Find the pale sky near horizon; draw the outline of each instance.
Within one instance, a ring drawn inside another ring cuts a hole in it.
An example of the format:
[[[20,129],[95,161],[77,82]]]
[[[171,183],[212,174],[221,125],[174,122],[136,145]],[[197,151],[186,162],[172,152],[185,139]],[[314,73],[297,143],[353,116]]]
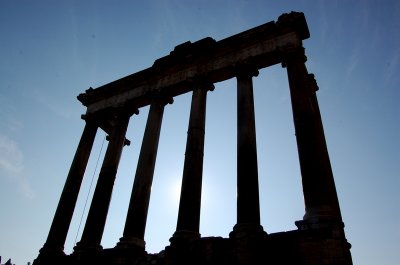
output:
[[[0,0],[0,254],[3,263],[9,258],[17,265],[23,265],[35,259],[46,238],[72,160],[84,126],[80,116],[86,110],[75,97],[90,87],[97,87],[151,66],[156,59],[166,55],[177,45],[189,40],[193,42],[208,36],[219,40],[278,18],[283,13],[297,11],[305,13],[311,36],[305,42],[308,72],[314,73],[320,89],[317,93],[347,237],[352,246],[353,263],[365,265],[397,265],[400,259],[399,167],[400,163],[400,76],[400,1],[339,1],[289,1],[201,0],[179,1],[154,0],[148,1],[22,1]],[[294,222],[302,218],[304,210],[300,176],[286,71],[279,65],[262,70],[254,80],[261,214],[262,227],[269,233],[296,229]],[[202,236],[228,236],[236,221],[236,79],[215,84],[216,89],[208,94],[201,227]],[[146,234],[147,251],[153,254],[164,249],[175,230],[191,96],[187,94],[176,98],[174,104],[166,105],[153,185]],[[114,247],[122,234],[148,109],[143,107],[138,115],[131,118],[127,136],[133,144],[124,148],[102,243],[105,248]],[[100,165],[95,172],[96,161],[104,155],[105,148],[101,149],[105,133],[98,131],[65,247],[65,253],[71,253],[75,240],[79,241]],[[84,204],[89,193],[89,202],[84,212]],[[94,174],[93,187],[89,189]],[[83,215],[82,226],[78,228]]]

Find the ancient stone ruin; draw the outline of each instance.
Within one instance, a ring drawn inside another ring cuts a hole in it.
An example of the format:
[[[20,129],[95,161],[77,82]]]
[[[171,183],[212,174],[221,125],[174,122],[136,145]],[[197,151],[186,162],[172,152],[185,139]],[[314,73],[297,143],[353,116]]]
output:
[[[219,41],[208,37],[193,43],[187,42],[178,45],[167,56],[157,59],[151,67],[94,89],[90,88],[78,96],[79,101],[88,109],[82,117],[85,122],[85,127],[74,158],[46,241],[33,265],[62,264],[110,264],[114,265],[131,264],[253,264],[352,265],[350,246],[346,239],[316,95],[318,87],[313,75],[307,72],[303,40],[309,38],[309,30],[303,13],[293,12],[280,16],[276,22],[272,21]],[[260,211],[253,92],[252,79],[258,75],[258,70],[280,63],[287,71],[300,165],[305,207],[304,219],[295,222],[297,230],[268,234],[260,224]],[[216,237],[201,237],[199,229],[206,105],[207,92],[214,89],[214,83],[236,77],[237,88],[237,220],[228,238]],[[185,93],[192,93],[191,106],[177,226],[168,246],[158,254],[146,253],[144,238],[151,188],[164,107],[176,97]],[[130,118],[139,108],[150,106],[123,234],[113,249],[102,249],[101,242],[122,149],[128,142],[125,136]],[[82,236],[71,254],[65,254],[63,250],[89,156],[98,128],[108,133],[109,141]]]

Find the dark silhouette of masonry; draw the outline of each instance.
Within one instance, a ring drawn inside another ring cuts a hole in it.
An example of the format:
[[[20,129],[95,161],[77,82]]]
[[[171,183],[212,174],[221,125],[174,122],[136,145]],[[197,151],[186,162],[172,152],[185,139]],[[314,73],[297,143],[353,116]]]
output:
[[[280,16],[276,22],[272,21],[219,41],[208,37],[193,43],[188,41],[179,45],[167,56],[157,59],[151,67],[94,89],[90,88],[78,96],[78,100],[88,109],[82,116],[85,126],[62,193],[47,239],[33,265],[63,264],[67,265],[78,264],[163,264],[167,265],[186,264],[280,264],[313,265],[352,265],[350,246],[346,239],[316,94],[318,87],[313,75],[307,72],[303,40],[309,38],[309,30],[303,13],[292,12]],[[301,173],[305,207],[305,214],[302,220],[295,222],[298,230],[268,234],[260,224],[259,192],[253,90],[253,78],[258,75],[258,70],[280,63],[287,70]],[[214,83],[236,77],[237,83],[237,220],[228,238],[216,237],[201,237],[199,229],[207,93],[214,88]],[[168,246],[158,254],[147,254],[144,239],[151,189],[164,108],[174,97],[191,92],[192,96],[177,226]],[[130,117],[144,106],[150,106],[123,234],[114,248],[102,249],[101,242],[119,162],[124,145],[130,143],[125,137]],[[109,141],[82,236],[71,254],[65,254],[63,249],[86,167],[96,133],[99,128],[108,134]]]

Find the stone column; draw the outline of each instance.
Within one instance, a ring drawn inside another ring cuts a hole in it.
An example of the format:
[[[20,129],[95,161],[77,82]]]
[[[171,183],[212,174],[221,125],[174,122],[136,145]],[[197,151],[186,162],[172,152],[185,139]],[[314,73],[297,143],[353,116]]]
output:
[[[238,69],[237,80],[237,223],[234,228],[234,232],[241,231],[255,233],[261,232],[264,230],[260,224],[259,190],[258,183],[258,170],[257,159],[256,136],[252,76],[258,76],[258,69],[253,69],[249,66]]]
[[[74,249],[79,253],[84,251],[99,250],[103,249],[100,245],[105,225],[112,193],[114,183],[123,147],[125,143],[125,136],[127,129],[130,115],[126,115],[125,113],[118,113],[115,118],[114,123],[109,136],[109,143],[105,155],[92,201],[82,236],[81,240]]]
[[[200,225],[201,192],[202,186],[202,175],[203,167],[204,145],[205,127],[206,113],[206,105],[207,91],[215,89],[213,85],[201,83],[194,83],[194,88],[192,98],[188,130],[184,165],[179,208],[176,231],[170,240],[172,244],[180,240],[186,241],[196,239],[200,237],[199,229]]]
[[[305,215],[303,220],[310,224],[314,223],[329,222],[342,223],[341,214],[328,153],[316,93],[318,89],[313,75],[309,74],[305,65],[306,59],[303,46],[284,50],[284,59],[283,66],[287,68],[291,97],[293,114],[299,157],[305,205]]]
[[[46,256],[65,255],[63,250],[77,200],[80,188],[91,151],[98,127],[92,121],[87,121],[79,143],[73,160],[62,192],[54,218],[46,241],[43,247],[40,251],[40,256]]]
[[[149,112],[141,148],[138,162],[128,210],[123,236],[117,246],[120,247],[137,247],[143,249],[145,248],[145,243],[144,238],[149,204],[154,171],[156,161],[158,145],[160,134],[165,104],[174,102],[171,100],[156,99],[151,105]]]

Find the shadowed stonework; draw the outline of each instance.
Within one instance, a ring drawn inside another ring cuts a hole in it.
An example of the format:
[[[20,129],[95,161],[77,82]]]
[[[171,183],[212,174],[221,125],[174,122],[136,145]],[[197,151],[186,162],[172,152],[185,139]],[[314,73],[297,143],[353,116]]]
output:
[[[62,264],[113,264],[117,265],[130,264],[259,264],[352,265],[350,246],[346,239],[316,95],[318,88],[314,75],[307,72],[303,40],[309,38],[307,23],[302,13],[293,12],[280,16],[276,22],[270,22],[219,41],[208,37],[193,43],[186,42],[177,46],[169,55],[156,60],[153,66],[95,89],[91,88],[78,96],[79,101],[88,108],[83,118],[86,124],[68,175],[47,239],[33,265]],[[278,233],[268,234],[260,224],[259,192],[253,90],[253,80],[261,69],[280,63],[287,70],[301,173],[305,206],[305,214],[302,220],[296,221],[297,230]],[[214,84],[231,78],[237,78],[237,220],[228,238],[216,237],[201,237],[199,229],[207,92],[214,89]],[[168,246],[158,254],[150,254],[146,252],[144,237],[153,176],[162,121],[165,105],[173,103],[173,97],[192,92],[192,96],[177,226]],[[129,144],[125,136],[131,115],[137,114],[140,108],[150,105],[150,109],[141,148],[123,234],[114,248],[104,249],[100,246],[119,162],[124,145]],[[108,134],[109,142],[82,236],[71,254],[65,254],[63,249],[86,167],[96,133],[99,128]]]

